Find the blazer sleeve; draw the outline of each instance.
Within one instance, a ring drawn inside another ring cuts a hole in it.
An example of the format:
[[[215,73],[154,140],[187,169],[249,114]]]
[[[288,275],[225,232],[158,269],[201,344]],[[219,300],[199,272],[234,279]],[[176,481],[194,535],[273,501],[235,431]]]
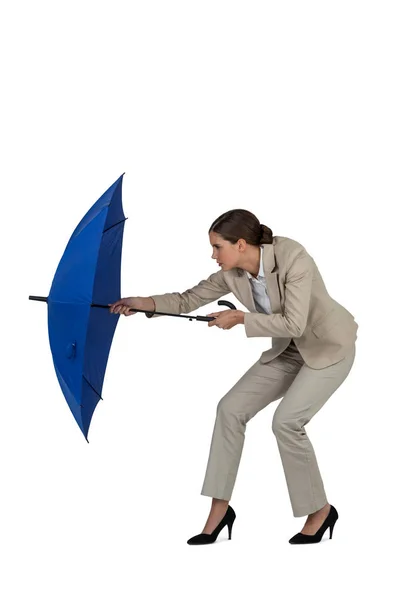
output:
[[[301,337],[306,326],[309,312],[311,292],[314,270],[314,263],[310,255],[303,249],[296,257],[288,270],[285,281],[285,297],[283,314],[245,313],[244,318],[245,333],[247,337],[274,337],[278,338]]]
[[[201,281],[193,287],[188,289],[182,293],[176,292],[168,293],[160,295],[152,295],[151,297],[154,301],[156,311],[172,313],[173,314],[190,313],[199,307],[207,304],[231,292],[230,288],[226,284],[222,270],[212,274],[206,279]],[[154,314],[149,318],[155,318],[163,316]]]

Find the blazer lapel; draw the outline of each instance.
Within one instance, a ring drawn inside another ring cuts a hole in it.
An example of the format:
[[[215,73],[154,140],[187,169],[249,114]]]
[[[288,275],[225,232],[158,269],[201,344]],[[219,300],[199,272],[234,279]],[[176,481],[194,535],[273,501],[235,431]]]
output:
[[[270,301],[272,313],[277,314],[282,314],[281,299],[278,281],[278,273],[276,269],[276,264],[274,248],[274,244],[264,244],[263,259],[264,275],[266,279],[266,288]],[[237,269],[237,274],[236,281],[238,289],[238,293],[241,299],[242,304],[251,312],[257,312],[254,302],[251,285],[248,277],[245,271],[241,269]]]
[[[278,275],[279,275],[276,263],[274,247],[274,244],[264,244],[264,260],[263,264],[264,268],[264,273],[266,280],[266,289],[270,300],[271,308],[273,314],[282,314],[281,300],[281,296],[279,288]]]

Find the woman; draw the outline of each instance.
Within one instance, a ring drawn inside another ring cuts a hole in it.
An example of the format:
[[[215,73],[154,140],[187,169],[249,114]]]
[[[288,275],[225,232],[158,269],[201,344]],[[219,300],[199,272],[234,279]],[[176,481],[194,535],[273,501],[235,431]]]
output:
[[[229,309],[208,314],[216,318],[207,324],[227,330],[242,323],[247,337],[272,337],[272,344],[218,403],[216,418],[205,477],[201,494],[212,498],[211,509],[203,532],[187,540],[189,544],[213,543],[224,526],[228,525],[229,539],[236,515],[229,503],[239,467],[247,422],[270,403],[282,398],[274,413],[272,425],[282,462],[294,517],[308,516],[303,529],[288,541],[293,544],[319,542],[329,526],[331,536],[338,514],[334,506],[328,503],[314,451],[304,427],[346,378],[354,362],[358,326],[350,312],[329,296],[315,262],[300,243],[289,238],[276,236],[249,211],[237,209],[226,212],[216,219],[210,227],[209,236],[215,258],[221,269],[185,292],[141,297],[124,298],[111,305],[110,312],[131,315],[130,308],[179,314],[188,313],[231,292],[250,312]]]

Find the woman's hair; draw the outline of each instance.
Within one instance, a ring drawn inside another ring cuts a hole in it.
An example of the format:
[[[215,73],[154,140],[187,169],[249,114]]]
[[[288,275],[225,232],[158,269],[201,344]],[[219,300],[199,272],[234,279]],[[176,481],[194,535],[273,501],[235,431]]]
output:
[[[244,209],[234,209],[220,215],[212,224],[208,233],[213,232],[217,233],[226,240],[234,244],[241,238],[245,239],[247,243],[252,245],[271,244],[273,236],[272,230],[265,225],[261,224],[254,214]]]

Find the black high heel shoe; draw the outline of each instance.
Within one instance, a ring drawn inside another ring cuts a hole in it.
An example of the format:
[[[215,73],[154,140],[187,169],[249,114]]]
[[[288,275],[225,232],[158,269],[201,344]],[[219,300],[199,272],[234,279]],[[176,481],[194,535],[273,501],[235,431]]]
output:
[[[233,523],[236,517],[235,511],[233,509],[229,504],[227,510],[223,518],[211,534],[203,533],[197,535],[186,541],[190,545],[196,545],[214,543],[222,529],[227,525],[229,533],[229,539],[231,539],[231,535]]]
[[[328,527],[330,528],[330,534],[329,539],[333,538],[332,537],[333,529],[336,522],[339,516],[337,511],[335,507],[331,504],[330,510],[325,520],[321,526],[316,533],[312,535],[300,533],[298,533],[289,540],[289,543],[293,544],[297,544],[316,543],[320,542],[324,534]]]

